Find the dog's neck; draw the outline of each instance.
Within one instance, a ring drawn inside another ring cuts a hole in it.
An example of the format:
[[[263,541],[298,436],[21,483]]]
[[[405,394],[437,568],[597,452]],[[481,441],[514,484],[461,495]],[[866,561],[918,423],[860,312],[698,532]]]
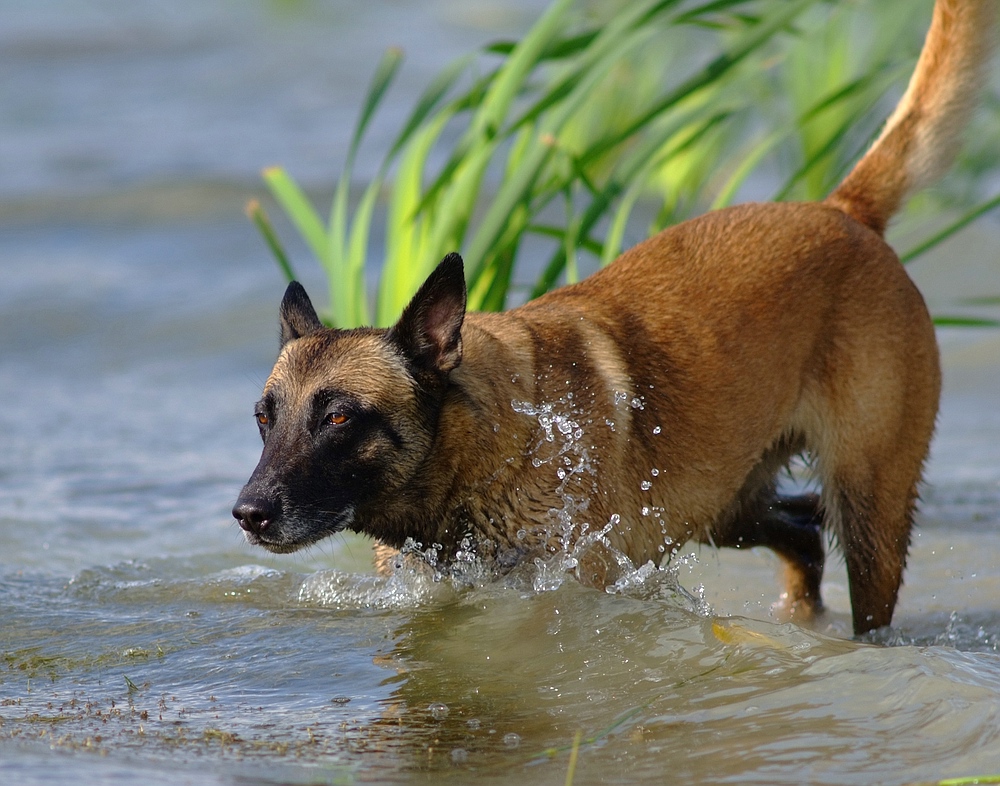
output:
[[[357,529],[388,545],[400,549],[409,538],[425,546],[440,545],[445,553],[452,553],[468,535],[478,542],[487,535],[498,548],[505,549],[526,545],[517,536],[523,525],[527,497],[533,492],[516,484],[515,478],[524,476],[523,465],[531,460],[529,453],[538,436],[538,422],[516,409],[518,402],[534,401],[536,394],[532,363],[513,351],[490,330],[493,314],[470,314],[463,332],[464,350],[462,364],[452,372],[441,402],[434,443],[425,462],[392,505],[358,515]],[[505,370],[497,375],[498,366]]]

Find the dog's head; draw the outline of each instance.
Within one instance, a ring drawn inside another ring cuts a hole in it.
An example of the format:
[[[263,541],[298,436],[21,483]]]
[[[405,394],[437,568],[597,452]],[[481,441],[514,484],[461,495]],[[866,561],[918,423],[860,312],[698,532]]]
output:
[[[433,446],[441,404],[449,383],[449,374],[462,360],[461,329],[465,313],[466,291],[462,259],[455,253],[446,257],[424,283],[393,328],[340,330],[324,328],[303,287],[294,281],[288,286],[280,308],[282,349],[254,412],[264,444],[262,457],[232,511],[250,542],[274,552],[291,552],[347,528],[383,536],[370,522],[377,522],[384,512],[421,495],[419,471]]]

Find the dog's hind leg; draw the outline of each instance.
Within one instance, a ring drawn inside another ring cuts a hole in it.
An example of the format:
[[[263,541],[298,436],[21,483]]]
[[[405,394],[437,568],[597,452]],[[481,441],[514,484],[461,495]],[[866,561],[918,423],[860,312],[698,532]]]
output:
[[[904,449],[897,443],[893,450],[867,451],[863,459],[840,465],[825,477],[823,493],[827,519],[843,550],[847,569],[855,634],[861,634],[891,623],[906,562],[922,464],[930,429],[926,439],[913,440],[911,449]]]
[[[839,473],[824,486],[824,504],[828,512],[828,519],[843,551],[847,569],[855,634],[860,634],[890,624],[896,603],[908,552],[919,475],[904,483],[896,476],[898,472],[889,471],[873,462],[866,473],[859,472],[853,466],[850,473]]]
[[[822,611],[820,588],[825,560],[824,540],[819,496],[814,494],[786,497],[771,493],[760,497],[760,501],[751,505],[741,505],[740,511],[726,522],[713,528],[710,541],[720,547],[742,548],[767,547],[776,553],[782,561],[784,585],[778,606],[787,616],[800,621],[810,620]]]
[[[866,336],[859,333],[843,343],[852,350],[830,359],[842,373],[826,380],[823,392],[814,401],[826,427],[812,432],[822,490],[825,524],[835,536],[844,554],[847,569],[855,635],[890,624],[902,582],[922,470],[933,431],[940,387],[936,348],[930,319],[916,307],[911,308],[910,325],[894,326],[889,316],[882,317],[883,330]]]

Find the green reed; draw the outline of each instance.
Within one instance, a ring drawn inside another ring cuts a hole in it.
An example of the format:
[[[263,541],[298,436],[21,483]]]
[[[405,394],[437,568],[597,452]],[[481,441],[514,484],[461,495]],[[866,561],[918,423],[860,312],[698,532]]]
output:
[[[865,149],[906,82],[930,17],[930,3],[895,0],[835,5],[821,0],[634,0],[599,4],[554,0],[520,41],[494,44],[445,68],[423,91],[384,156],[376,174],[360,194],[352,193],[354,163],[365,135],[403,60],[399,50],[389,50],[378,64],[360,113],[326,221],[288,172],[277,166],[263,172],[269,191],[321,265],[329,284],[329,323],[341,327],[390,324],[432,268],[450,251],[459,250],[466,260],[470,309],[501,310],[511,303],[525,255],[525,240],[541,238],[549,256],[526,293],[532,297],[614,259],[629,242],[704,211],[747,197],[749,183],[774,183],[769,199],[813,199],[825,196]],[[295,276],[289,258],[260,203],[252,202],[247,209],[288,279]],[[979,151],[978,167],[964,171],[964,194],[955,201],[968,209],[979,182],[998,166],[997,155]],[[913,250],[921,254],[999,203],[997,198],[976,206]],[[370,260],[369,243],[377,235],[385,237],[383,260]],[[368,290],[366,273],[377,261],[378,286]],[[958,320],[951,323],[984,324],[989,320]]]

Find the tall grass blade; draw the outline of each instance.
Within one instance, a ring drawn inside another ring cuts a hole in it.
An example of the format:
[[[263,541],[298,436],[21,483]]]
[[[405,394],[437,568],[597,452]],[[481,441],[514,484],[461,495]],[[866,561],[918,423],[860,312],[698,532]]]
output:
[[[369,124],[398,70],[402,62],[403,54],[401,49],[391,46],[382,56],[371,81],[356,125],[351,140],[346,158],[345,173],[350,173],[352,169],[360,143]]]
[[[280,167],[269,167],[263,171],[263,177],[273,196],[282,208],[316,257],[321,260],[326,257],[326,232],[322,222],[307,196],[284,169]]]
[[[973,209],[948,226],[900,256],[901,263],[907,264],[938,245],[982,216],[1000,206],[1000,194]]]
[[[668,109],[702,88],[719,80],[752,53],[758,50],[778,33],[788,28],[792,21],[817,0],[797,0],[783,3],[779,6],[782,10],[763,23],[733,49],[716,57],[704,68],[672,91],[623,130],[594,148],[583,160],[593,159],[630,137]]]
[[[370,324],[370,311],[367,298],[367,290],[365,278],[365,267],[367,259],[368,239],[371,233],[373,214],[376,200],[380,193],[382,183],[380,179],[375,179],[366,190],[356,209],[350,233],[346,263],[343,270],[344,280],[336,283],[347,290],[350,298],[346,298],[348,311],[344,318],[345,323],[353,325]]]
[[[557,138],[560,131],[573,114],[588,97],[597,83],[609,70],[617,53],[639,42],[649,31],[632,32],[629,27],[637,13],[622,14],[604,29],[588,50],[588,63],[579,81],[569,95],[558,104],[546,118],[539,131],[539,142],[527,151],[520,167],[499,189],[468,248],[470,276],[473,281],[483,274],[490,263],[488,251],[494,247],[507,226],[513,210],[531,191],[543,168],[554,152],[554,146],[544,140]],[[472,308],[477,307],[478,303],[472,302]]]
[[[381,169],[383,173],[387,170],[388,165],[413,138],[422,124],[426,121],[433,111],[439,107],[443,99],[454,86],[473,60],[470,55],[459,59],[449,65],[435,77],[417,101],[414,108],[387,153]]]
[[[725,115],[711,117],[696,124],[703,114],[712,109],[710,104],[692,111],[678,113],[678,117],[642,142],[624,161],[604,188],[586,208],[580,221],[579,235],[588,236],[613,203],[624,192],[619,208],[612,220],[601,257],[602,263],[610,263],[621,251],[622,239],[631,211],[641,194],[650,171],[669,160],[671,156],[686,149],[688,145],[701,138],[713,127],[724,119]],[[531,297],[537,297],[555,285],[565,266],[565,256],[560,248],[553,255],[531,293]],[[664,152],[660,148],[686,130],[683,141]]]
[[[938,326],[945,327],[984,327],[989,328],[1000,327],[1000,321],[988,318],[968,317],[956,316],[938,315],[933,318],[933,323]]]
[[[387,248],[380,281],[376,310],[376,322],[380,325],[388,325],[396,318],[405,302],[416,290],[422,277],[421,273],[430,253],[428,240],[430,216],[419,216],[415,213],[420,202],[423,174],[432,148],[450,117],[449,113],[443,112],[415,132],[409,141],[399,165],[387,220]]]
[[[367,314],[366,295],[351,289],[358,286],[364,287],[363,269],[359,274],[352,260],[352,248],[357,252],[362,246],[359,233],[370,233],[371,205],[361,205],[367,208],[367,216],[364,211],[355,215],[355,226],[348,230],[348,206],[354,161],[367,128],[398,70],[402,60],[402,52],[397,48],[390,48],[382,56],[371,81],[350,141],[343,171],[337,185],[330,211],[329,229],[323,251],[317,255],[327,274],[332,315],[337,327],[348,327],[360,324],[357,320],[360,314]]]
[[[295,280],[296,278],[288,256],[275,231],[264,209],[256,199],[250,199],[246,205],[245,212],[260,232],[273,255],[287,281]]]
[[[565,786],[573,786],[577,762],[581,743],[583,736],[583,730],[578,730],[575,734],[571,750],[570,755],[565,782]]]
[[[555,0],[529,32],[515,48],[497,74],[470,126],[469,135],[471,139],[495,135],[502,126],[514,101],[520,94],[527,79],[546,50],[565,26],[566,15],[574,0]]]
[[[782,10],[741,38],[729,52],[716,58],[700,71],[686,80],[618,134],[600,141],[580,156],[582,166],[610,150],[629,136],[650,126],[654,120],[706,89],[715,85],[740,62],[762,47],[778,33],[784,29],[816,0],[801,0],[783,6]],[[654,144],[647,144],[640,156],[634,156],[632,164],[624,167],[607,185],[603,194],[589,206],[581,223],[581,234],[588,234],[610,205],[627,187],[623,184],[640,182],[649,169],[648,160],[665,140],[661,138]],[[617,255],[630,211],[639,197],[638,186],[626,200],[623,212],[619,212],[612,224],[611,244],[606,243],[602,262],[609,262]],[[555,284],[564,267],[565,257],[559,250],[550,261],[531,293],[532,297],[538,296]],[[672,129],[679,130],[683,125],[679,124]]]
[[[770,134],[753,146],[750,152],[746,154],[720,190],[711,205],[711,209],[716,210],[731,205],[740,189],[752,173],[756,170],[767,155],[771,154],[778,145],[787,138],[790,133],[786,130],[782,130]]]

